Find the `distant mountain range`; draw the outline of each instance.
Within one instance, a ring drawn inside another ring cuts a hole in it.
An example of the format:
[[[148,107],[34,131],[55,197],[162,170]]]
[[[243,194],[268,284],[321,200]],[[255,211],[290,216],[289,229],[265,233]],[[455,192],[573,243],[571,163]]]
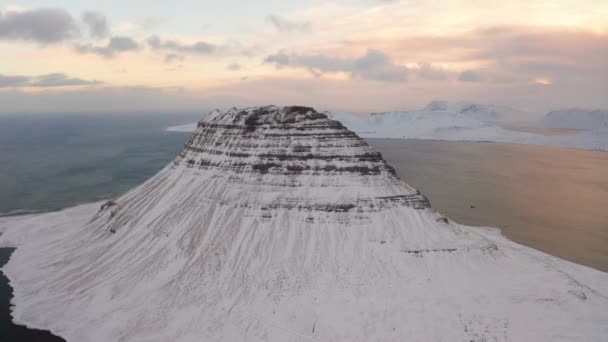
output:
[[[341,112],[327,114],[361,136],[367,138],[417,139],[457,141],[474,141],[514,143],[540,145],[592,150],[608,151],[608,111],[575,109],[554,111],[542,116],[537,113],[528,112],[504,106],[466,102],[433,101],[420,110],[383,112],[364,115]],[[196,124],[168,127],[168,131],[191,132],[196,128]],[[582,132],[550,132],[549,129],[580,129]]]
[[[457,141],[474,141],[514,143],[540,145],[592,150],[608,151],[608,116],[606,111],[567,110],[551,112],[539,119],[537,114],[502,106],[464,102],[433,101],[421,110],[374,113],[364,116],[347,113],[334,113],[333,117],[342,122],[350,129],[367,138],[419,139]],[[554,128],[583,130],[580,132],[557,132],[549,130]]]
[[[482,121],[491,122],[497,122],[530,121],[536,114],[520,110],[511,107],[488,104],[483,104],[471,102],[459,102],[437,101],[432,101],[419,111],[417,112],[428,113],[449,113]]]
[[[604,129],[608,129],[608,110],[596,110],[574,109],[565,109],[548,112],[537,124],[540,127],[548,128],[571,129],[593,130]]]

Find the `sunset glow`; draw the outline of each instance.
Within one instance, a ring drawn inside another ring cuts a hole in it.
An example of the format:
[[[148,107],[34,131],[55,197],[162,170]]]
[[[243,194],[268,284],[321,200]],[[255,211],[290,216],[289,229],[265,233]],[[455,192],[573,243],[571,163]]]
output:
[[[12,100],[2,111],[46,111],[40,104],[52,104],[59,110],[85,110],[75,106],[83,92],[110,102],[117,88],[137,93],[139,89],[146,88],[143,100],[156,93],[149,101],[126,101],[124,110],[142,110],[159,107],[160,96],[169,97],[163,89],[180,89],[180,99],[167,99],[167,103],[182,103],[176,110],[195,110],[200,107],[229,106],[233,104],[291,103],[301,101],[331,109],[360,110],[383,110],[418,106],[435,99],[461,100],[482,97],[494,102],[541,110],[583,103],[593,107],[608,106],[608,23],[608,2],[595,0],[538,2],[522,1],[398,1],[364,0],[342,1],[259,1],[254,4],[231,0],[221,3],[206,1],[177,1],[170,8],[140,1],[108,1],[101,3],[90,1],[24,1],[20,3],[0,3],[0,101]],[[72,81],[34,82],[35,78],[59,73]],[[373,98],[381,93],[383,99]]]

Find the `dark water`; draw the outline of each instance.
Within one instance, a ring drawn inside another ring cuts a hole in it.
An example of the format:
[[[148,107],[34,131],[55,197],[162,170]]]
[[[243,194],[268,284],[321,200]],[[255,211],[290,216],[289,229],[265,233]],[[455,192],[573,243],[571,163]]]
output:
[[[155,115],[133,114],[111,115],[48,115],[20,115],[0,116],[0,213],[56,210],[80,203],[93,201],[117,195],[142,182],[154,174],[177,154],[188,135],[165,132],[167,126],[198,120],[198,115],[189,114],[175,115]]]
[[[405,181],[423,192],[430,200],[433,207],[457,222],[470,225],[499,227],[510,239],[556,256],[601,270],[608,271],[608,153],[512,144],[478,143],[402,140],[370,139],[369,143],[379,151]]]
[[[18,115],[0,116],[0,214],[56,210],[78,204],[115,196],[146,180],[158,171],[179,152],[188,135],[164,132],[167,126],[191,122],[199,119],[199,114],[159,115],[125,114],[119,115],[89,115],[83,116],[50,114],[46,115]],[[64,340],[46,331],[31,329],[13,324],[10,318],[10,301],[12,290],[6,277],[0,273],[0,342],[55,342]],[[0,267],[8,261],[13,249],[0,247]]]
[[[115,196],[146,180],[167,164],[180,150],[188,135],[164,132],[167,126],[191,122],[199,119],[199,114],[159,115],[127,114],[115,115],[70,115],[49,114],[45,115],[16,115],[0,116],[0,214],[57,210],[78,204]],[[10,318],[10,301],[12,291],[5,276],[0,274],[0,341],[37,342],[64,341],[48,332],[31,329],[13,324]],[[0,266],[7,262],[13,249],[0,248]]]
[[[62,338],[57,337],[46,331],[26,328],[26,327],[13,324],[11,320],[10,311],[10,298],[12,298],[12,289],[8,283],[8,279],[0,271],[0,341],[5,342],[65,342]],[[10,248],[0,248],[0,268],[7,263],[14,249]]]

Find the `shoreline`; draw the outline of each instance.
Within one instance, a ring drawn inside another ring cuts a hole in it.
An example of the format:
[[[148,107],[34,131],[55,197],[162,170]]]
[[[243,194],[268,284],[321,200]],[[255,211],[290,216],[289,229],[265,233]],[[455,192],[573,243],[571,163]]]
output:
[[[42,327],[38,327],[28,322],[22,321],[14,318],[13,313],[18,301],[15,296],[16,290],[10,276],[4,272],[4,266],[9,263],[12,255],[18,248],[15,247],[0,246],[0,289],[4,290],[0,292],[0,317],[2,317],[0,324],[6,328],[7,337],[23,342],[33,341],[40,342],[66,342],[66,340],[58,334]]]
[[[419,141],[434,141],[439,142],[462,143],[470,143],[493,144],[521,145],[528,146],[547,148],[570,150],[594,152],[600,152],[604,153],[608,152],[608,147],[604,148],[591,148],[571,146],[566,146],[546,144],[537,144],[528,142],[510,141],[486,140],[473,140],[475,139],[467,140],[461,140],[443,139],[434,137],[430,138],[390,137],[383,137],[369,136],[361,133],[363,139],[390,140]]]

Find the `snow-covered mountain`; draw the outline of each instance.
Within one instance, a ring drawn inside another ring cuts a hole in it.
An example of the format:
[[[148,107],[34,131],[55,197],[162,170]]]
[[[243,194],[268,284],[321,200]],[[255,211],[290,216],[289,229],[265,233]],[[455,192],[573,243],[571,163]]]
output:
[[[552,126],[561,126],[557,124],[543,124],[521,125],[521,123],[534,117],[523,112],[505,107],[467,103],[451,103],[440,101],[434,101],[421,110],[375,113],[365,116],[348,113],[339,113],[333,114],[333,118],[343,122],[345,126],[365,138],[385,138],[460,141],[475,141],[529,144],[604,151],[608,151],[608,129],[596,128],[604,126],[604,121],[608,116],[603,116],[602,111],[590,112],[586,119],[571,115],[564,115],[570,120],[547,120],[551,115],[544,119],[550,122],[560,123],[568,128],[595,126],[594,131],[575,132],[571,135],[551,135],[524,129],[532,127],[557,128]],[[510,129],[512,122],[518,122],[523,129]],[[582,123],[574,123],[580,119]]]
[[[449,140],[468,140],[469,137],[473,137],[477,140],[492,140],[494,136],[500,135],[502,129],[495,124],[473,118],[467,114],[449,111],[433,111],[422,110],[416,111],[373,113],[368,116],[360,116],[347,113],[334,114],[334,118],[344,123],[348,128],[365,137],[386,138],[436,139]]]
[[[433,101],[420,110],[373,113],[367,116],[363,116],[346,113],[337,113],[332,116],[343,123],[349,128],[364,137],[377,138],[430,139],[437,140],[466,141],[503,141],[524,140],[532,135],[524,133],[509,131],[501,127],[501,123],[519,121],[526,117],[526,113],[508,107],[462,102]]]
[[[485,122],[516,122],[530,120],[534,114],[509,107],[490,104],[485,104],[469,102],[432,101],[420,111],[423,112],[433,114],[445,114],[449,113],[453,116],[461,116]]]
[[[4,269],[14,288],[14,321],[51,331],[71,341],[555,341],[604,341],[608,333],[608,274],[568,262],[506,240],[496,229],[461,226],[434,212],[423,195],[397,178],[392,168],[367,143],[340,123],[307,107],[267,107],[215,111],[201,121],[180,155],[150,180],[110,202],[85,205],[54,213],[0,219],[0,245],[18,247]]]
[[[481,127],[491,127],[500,123],[511,122],[520,122],[524,120],[530,120],[531,114],[508,107],[467,102],[432,101],[421,110],[372,113],[368,116],[355,115],[348,113],[339,113],[333,114],[335,119],[352,124],[354,129],[365,126],[379,130],[384,133],[393,128],[400,130],[411,128],[419,131],[430,130],[437,128],[446,129],[451,127],[473,129]]]
[[[544,128],[573,129],[592,130],[608,130],[608,110],[596,110],[574,109],[567,109],[563,110],[558,110],[549,112],[539,121],[537,125]]]
[[[537,115],[508,107],[467,102],[433,101],[420,110],[375,113],[364,115],[342,112],[328,114],[333,118],[340,121],[349,129],[365,138],[382,138],[490,142],[528,144],[603,151],[608,151],[608,130],[597,117],[591,121],[595,124],[577,124],[586,126],[595,126],[594,130],[587,130],[570,134],[545,134],[536,128],[554,128],[549,125],[544,126],[535,122]],[[193,132],[197,124],[168,127],[167,131],[180,132]],[[579,127],[575,124],[562,124],[568,128]],[[598,111],[600,119],[603,112]],[[574,121],[579,119],[573,116]]]

